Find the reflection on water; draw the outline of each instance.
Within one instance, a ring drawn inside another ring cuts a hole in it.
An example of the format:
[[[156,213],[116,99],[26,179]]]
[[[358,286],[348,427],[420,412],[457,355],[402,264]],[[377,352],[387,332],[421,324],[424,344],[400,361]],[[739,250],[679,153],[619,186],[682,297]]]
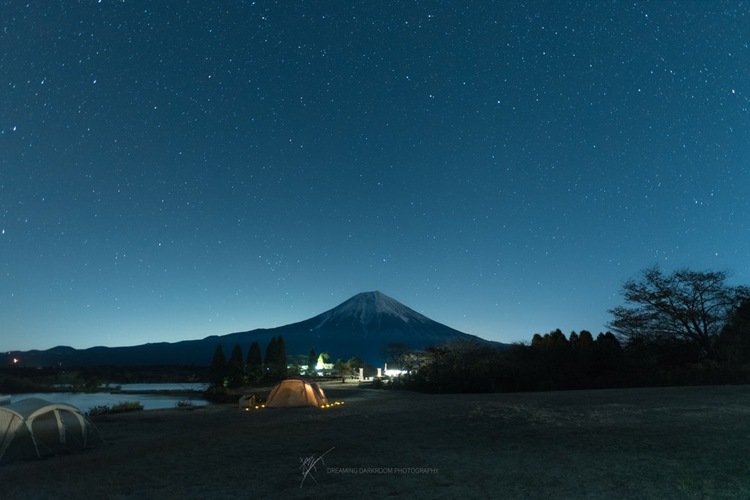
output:
[[[15,403],[28,398],[38,398],[52,402],[69,404],[76,407],[85,413],[98,406],[110,406],[129,401],[137,401],[143,406],[145,410],[175,408],[180,401],[188,401],[195,406],[203,406],[209,403],[199,394],[182,394],[176,395],[154,394],[111,394],[106,392],[96,393],[74,393],[62,392],[60,393],[33,393],[15,394],[11,396],[11,402]],[[120,384],[120,389],[124,391],[182,391],[189,390],[202,391],[208,388],[206,384],[184,383],[186,384]]]

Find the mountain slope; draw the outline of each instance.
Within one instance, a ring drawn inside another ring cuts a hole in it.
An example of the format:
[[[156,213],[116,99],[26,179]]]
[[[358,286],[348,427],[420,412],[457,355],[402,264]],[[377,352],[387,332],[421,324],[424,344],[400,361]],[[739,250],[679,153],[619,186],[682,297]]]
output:
[[[380,365],[387,360],[386,349],[390,343],[404,344],[414,349],[421,349],[459,339],[490,343],[480,338],[464,333],[434,321],[380,292],[375,291],[358,294],[332,309],[304,321],[270,329],[260,329],[173,343],[152,343],[128,347],[97,347],[81,350],[60,346],[49,350],[5,353],[4,365],[8,366],[11,357],[18,357],[25,366],[158,365],[188,365],[205,366],[209,364],[217,344],[221,344],[227,357],[236,343],[246,352],[253,341],[258,341],[263,353],[271,337],[282,335],[289,355],[307,355],[312,348],[318,353],[327,352],[335,359],[357,356],[374,365]]]
[[[295,345],[303,354],[313,348],[318,352],[327,351],[335,358],[361,357],[371,363],[381,364],[387,357],[385,353],[388,344],[395,343],[405,344],[414,349],[422,349],[434,345],[439,345],[455,339],[474,340],[480,342],[487,341],[451,328],[428,318],[380,292],[375,291],[358,294],[334,308],[308,320],[274,329],[275,333],[284,337],[287,346]]]

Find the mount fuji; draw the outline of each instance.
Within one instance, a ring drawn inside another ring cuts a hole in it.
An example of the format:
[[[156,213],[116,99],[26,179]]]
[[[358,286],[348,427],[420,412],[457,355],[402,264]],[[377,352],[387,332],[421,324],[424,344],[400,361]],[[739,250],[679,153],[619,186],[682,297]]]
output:
[[[418,350],[456,340],[466,340],[498,346],[505,346],[464,333],[432,320],[379,291],[357,294],[336,307],[304,321],[269,329],[260,329],[173,343],[151,343],[127,347],[96,347],[80,350],[62,346],[43,351],[11,352],[2,354],[8,359],[0,361],[7,366],[13,357],[20,359],[25,366],[82,366],[105,365],[123,366],[164,365],[184,365],[207,366],[210,362],[217,345],[221,344],[227,358],[235,344],[239,344],[246,354],[251,343],[257,340],[263,353],[271,337],[283,336],[288,355],[307,355],[312,348],[317,353],[327,352],[334,359],[356,356],[374,365],[380,365],[387,360],[386,350],[390,344],[400,344]]]

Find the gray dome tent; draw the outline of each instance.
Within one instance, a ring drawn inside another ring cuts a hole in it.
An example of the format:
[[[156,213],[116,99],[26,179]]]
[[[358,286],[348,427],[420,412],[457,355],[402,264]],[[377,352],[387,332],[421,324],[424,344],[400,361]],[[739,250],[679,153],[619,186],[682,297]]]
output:
[[[36,398],[29,398],[7,405],[0,406],[0,463],[18,459],[25,459],[85,448],[89,429],[87,420],[78,408],[70,405],[50,402]]]

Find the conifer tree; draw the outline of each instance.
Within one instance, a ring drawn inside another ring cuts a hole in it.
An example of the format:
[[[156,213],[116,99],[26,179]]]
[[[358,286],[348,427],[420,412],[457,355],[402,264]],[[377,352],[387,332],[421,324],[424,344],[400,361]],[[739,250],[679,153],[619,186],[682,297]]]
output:
[[[227,365],[226,358],[221,344],[217,344],[217,346],[212,359],[209,371],[209,381],[213,387],[224,387],[226,375]]]
[[[277,368],[278,352],[278,345],[276,337],[272,337],[267,345],[263,365],[263,370],[264,378],[271,380],[274,380],[278,378]]]
[[[277,339],[277,359],[276,357],[278,375],[283,378],[287,376],[287,352],[284,339],[280,334]]]
[[[247,360],[247,371],[250,382],[254,383],[259,382],[263,375],[263,363],[260,346],[257,341],[253,341],[249,348]]]
[[[244,385],[245,379],[245,367],[242,350],[240,344],[235,344],[231,353],[227,368],[227,372],[228,388],[236,388]]]
[[[318,358],[314,348],[311,348],[308,358],[308,366],[307,373],[310,374],[315,372],[316,367]]]
[[[277,355],[277,341],[275,336],[270,339],[270,340],[266,348],[265,355],[263,361],[264,365],[267,366],[271,364],[275,363]]]
[[[272,380],[277,380],[286,376],[287,370],[287,354],[284,340],[282,336],[278,336],[271,339],[266,349],[266,354],[264,362],[264,370],[265,378]]]

